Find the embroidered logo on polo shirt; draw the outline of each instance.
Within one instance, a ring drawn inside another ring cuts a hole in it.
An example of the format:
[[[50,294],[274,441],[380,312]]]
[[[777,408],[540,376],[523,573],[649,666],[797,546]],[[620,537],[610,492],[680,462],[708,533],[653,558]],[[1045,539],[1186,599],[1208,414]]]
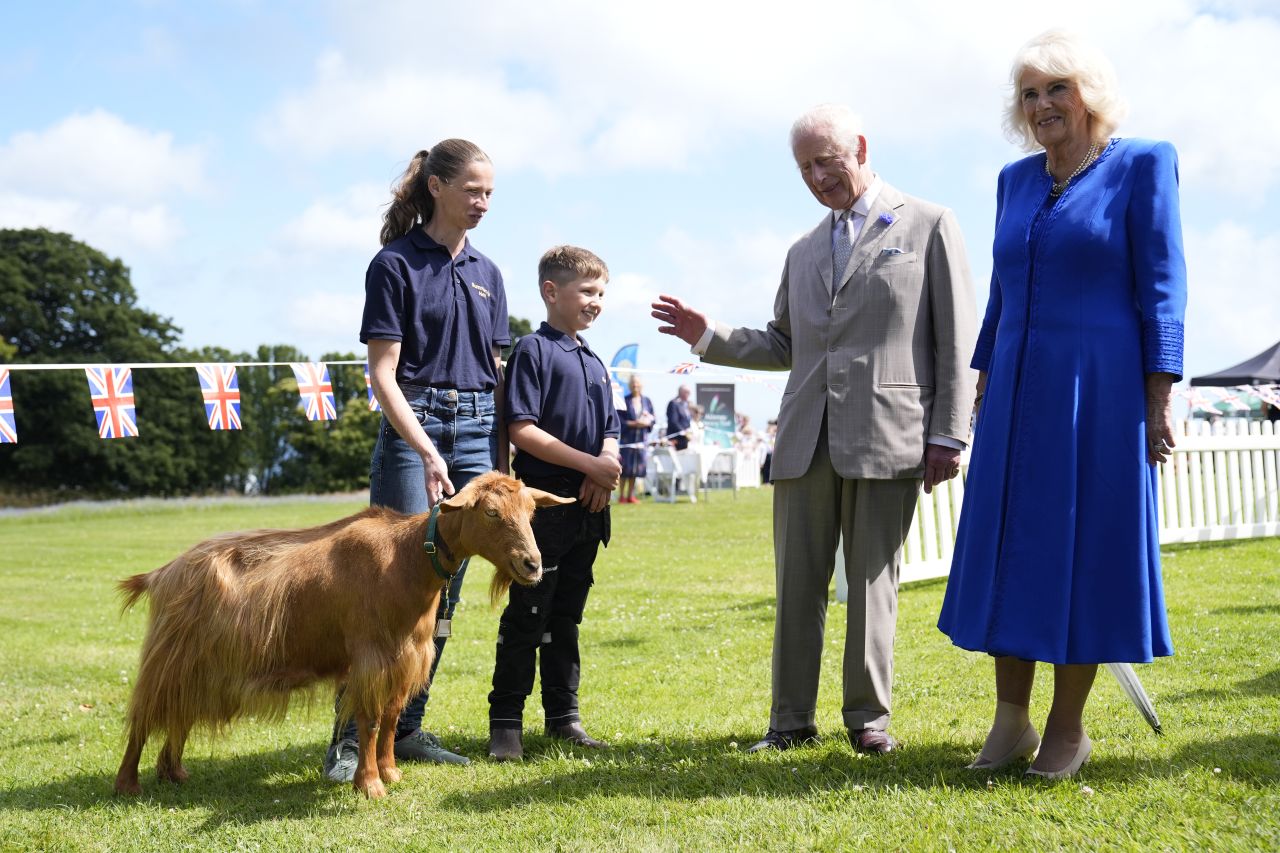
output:
[[[470,286],[474,289],[484,298],[488,299],[491,295],[489,290],[477,283],[472,282]]]

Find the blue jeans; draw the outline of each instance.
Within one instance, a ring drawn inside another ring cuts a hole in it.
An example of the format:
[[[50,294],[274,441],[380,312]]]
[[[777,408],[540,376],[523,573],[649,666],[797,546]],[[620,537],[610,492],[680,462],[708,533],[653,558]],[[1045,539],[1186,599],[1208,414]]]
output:
[[[497,435],[494,400],[491,392],[467,392],[402,384],[400,388],[417,417],[419,424],[446,463],[449,478],[456,490],[460,490],[474,477],[493,469],[497,458]],[[370,483],[370,504],[409,514],[416,514],[428,511],[424,466],[421,458],[383,416],[371,460]],[[429,686],[408,701],[401,713],[397,726],[397,739],[410,735],[420,728],[428,698]],[[447,595],[446,616],[451,619],[459,599],[467,565],[465,560],[450,584]],[[342,731],[335,729],[333,743],[344,738],[357,739],[355,722],[350,720]],[[448,638],[435,638],[436,652],[431,674],[433,680]]]

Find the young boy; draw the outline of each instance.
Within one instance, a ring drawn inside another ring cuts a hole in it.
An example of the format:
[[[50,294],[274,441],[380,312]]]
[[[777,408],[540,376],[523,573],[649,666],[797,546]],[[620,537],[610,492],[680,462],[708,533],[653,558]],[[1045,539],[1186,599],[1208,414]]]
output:
[[[490,704],[490,757],[501,761],[522,759],[522,708],[533,687],[535,663],[540,656],[541,689],[547,735],[596,749],[607,745],[589,736],[581,723],[578,704],[580,669],[578,629],[593,576],[592,566],[600,544],[609,542],[609,502],[621,471],[618,446],[620,426],[613,404],[608,369],[577,334],[590,327],[600,312],[609,270],[601,259],[585,249],[561,245],[546,252],[539,263],[540,289],[548,317],[536,332],[521,339],[511,354],[506,372],[505,413],[511,442],[517,447],[513,470],[527,484],[563,496],[579,498],[576,504],[540,509],[531,521],[543,561],[544,578],[534,587],[511,586],[509,603],[501,616]]]

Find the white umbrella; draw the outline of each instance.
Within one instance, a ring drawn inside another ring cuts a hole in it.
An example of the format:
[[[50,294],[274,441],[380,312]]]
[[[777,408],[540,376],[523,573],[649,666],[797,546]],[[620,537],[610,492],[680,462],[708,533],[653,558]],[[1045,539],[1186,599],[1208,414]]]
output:
[[[1107,663],[1107,668],[1119,683],[1125,693],[1157,735],[1163,734],[1160,722],[1153,705],[1132,665],[1125,663]]]

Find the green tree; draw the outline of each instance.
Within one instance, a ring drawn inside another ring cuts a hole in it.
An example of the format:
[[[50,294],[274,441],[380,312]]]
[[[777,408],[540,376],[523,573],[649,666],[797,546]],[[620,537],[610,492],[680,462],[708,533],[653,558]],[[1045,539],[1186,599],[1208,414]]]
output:
[[[41,492],[74,495],[171,494],[222,488],[225,468],[216,464],[219,447],[197,431],[206,428],[194,371],[140,370],[132,374],[140,437],[107,441],[99,439],[85,375],[78,370],[18,371],[11,374],[20,443],[0,446],[0,487],[9,492]],[[174,360],[174,343],[181,331],[165,318],[139,307],[126,265],[66,235],[42,229],[0,230],[0,337],[14,364],[69,363],[95,365]]]
[[[511,339],[511,344],[503,350],[502,355],[504,360],[509,357],[511,352],[519,338],[532,333],[534,329],[529,320],[515,316],[509,316],[509,328]]]
[[[368,487],[370,459],[381,415],[369,410],[362,366],[329,364],[329,372],[338,416],[336,420],[311,422],[306,420],[299,405],[297,409],[299,417],[290,419],[287,438],[291,452],[282,460],[274,490],[285,492],[327,492],[360,490]],[[361,358],[351,353],[326,353],[320,359],[326,362],[357,360]],[[296,398],[296,382],[293,389]]]

